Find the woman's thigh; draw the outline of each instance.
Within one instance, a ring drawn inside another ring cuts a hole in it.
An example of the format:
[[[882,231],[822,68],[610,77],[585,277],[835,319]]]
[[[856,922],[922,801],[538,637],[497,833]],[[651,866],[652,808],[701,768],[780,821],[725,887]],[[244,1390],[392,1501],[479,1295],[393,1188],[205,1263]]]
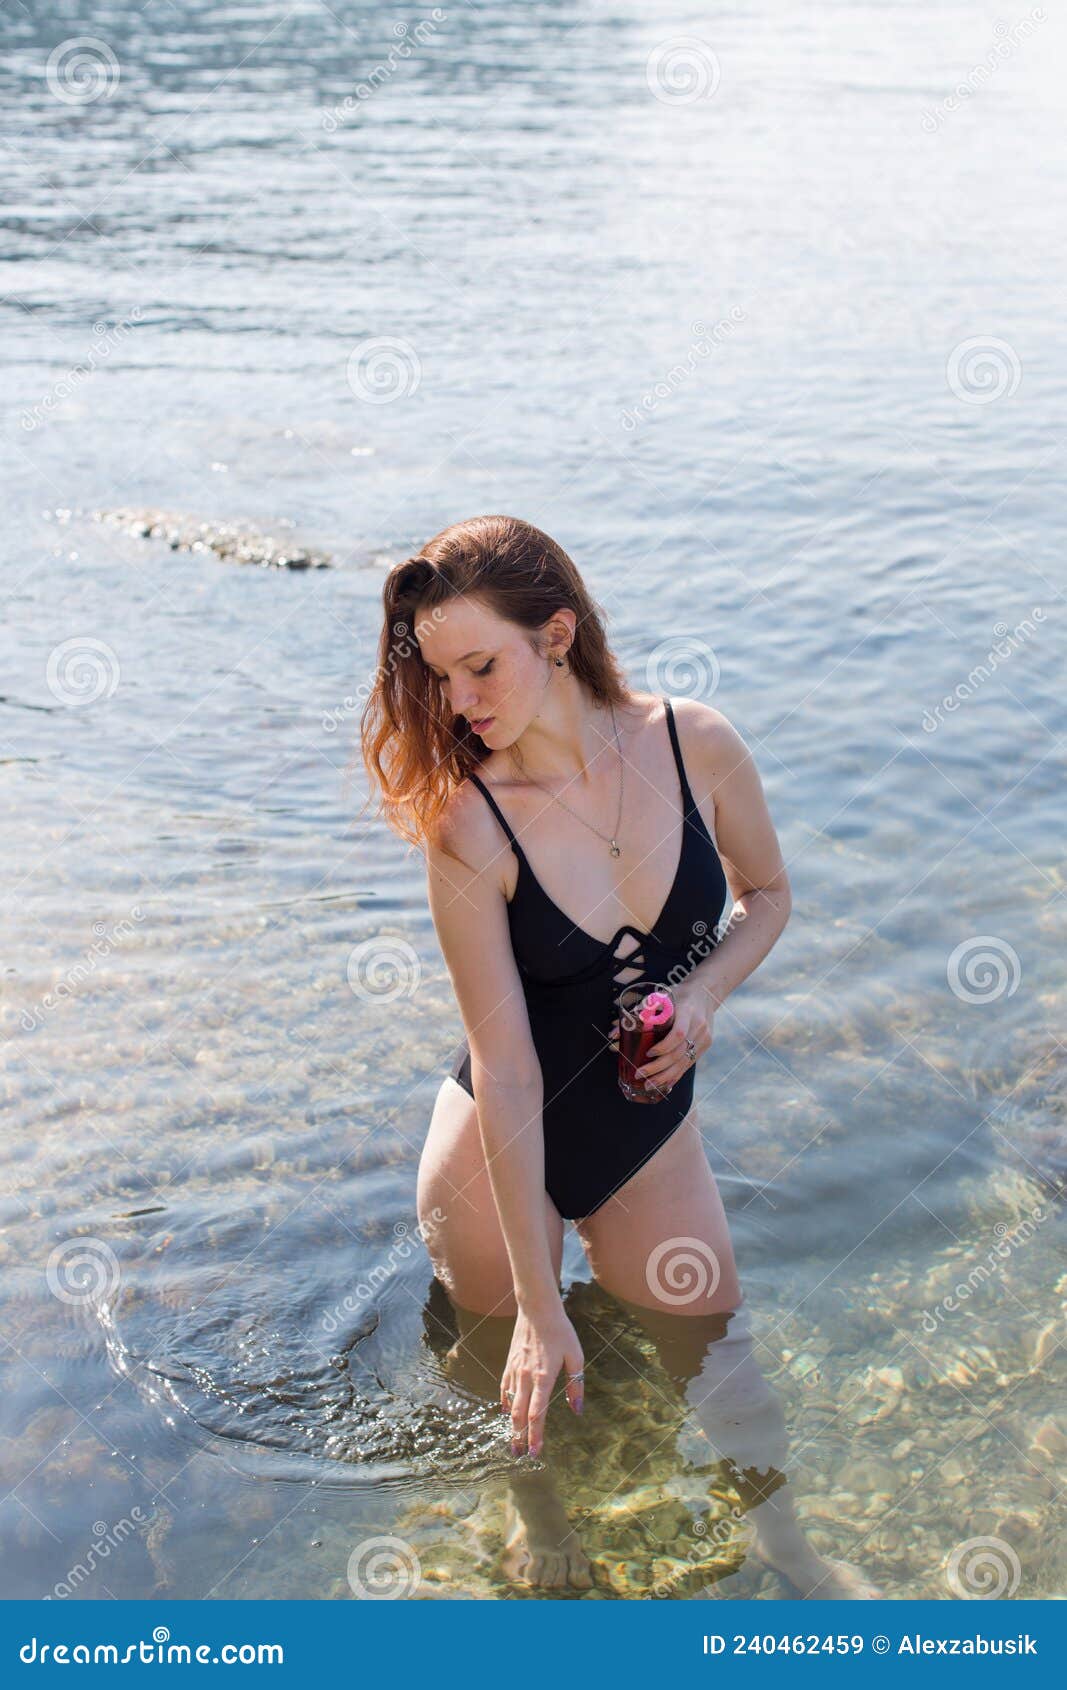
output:
[[[574,1223],[594,1276],[611,1293],[643,1307],[683,1315],[704,1315],[736,1309],[742,1298],[724,1207],[697,1127],[695,1111],[691,1113],[645,1165],[593,1214]]]
[[[435,1273],[456,1305],[477,1315],[513,1315],[517,1310],[511,1268],[483,1150],[474,1099],[450,1076],[446,1076],[437,1095],[418,1170],[417,1201],[419,1223]],[[546,1191],[543,1195],[546,1231],[557,1280],[562,1263],[563,1221]]]

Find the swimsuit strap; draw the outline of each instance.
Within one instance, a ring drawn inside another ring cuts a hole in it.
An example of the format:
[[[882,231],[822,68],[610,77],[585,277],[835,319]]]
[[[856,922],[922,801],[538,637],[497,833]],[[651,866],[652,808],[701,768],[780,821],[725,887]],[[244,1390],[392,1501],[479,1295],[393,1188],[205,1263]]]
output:
[[[485,784],[476,773],[471,772],[470,778],[476,784],[483,794],[506,834],[510,843],[521,858],[523,854],[522,849],[514,833],[502,811]]]
[[[680,746],[671,699],[666,695],[661,695],[664,700],[669,731],[685,805],[685,819],[697,808],[687,775]]]

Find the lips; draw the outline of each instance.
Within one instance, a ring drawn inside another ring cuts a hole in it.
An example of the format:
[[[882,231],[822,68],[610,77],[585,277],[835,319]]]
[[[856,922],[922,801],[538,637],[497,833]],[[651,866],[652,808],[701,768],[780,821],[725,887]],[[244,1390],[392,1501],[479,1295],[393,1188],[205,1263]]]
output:
[[[495,718],[489,717],[477,720],[471,720],[470,725],[475,732],[482,733],[490,724]]]

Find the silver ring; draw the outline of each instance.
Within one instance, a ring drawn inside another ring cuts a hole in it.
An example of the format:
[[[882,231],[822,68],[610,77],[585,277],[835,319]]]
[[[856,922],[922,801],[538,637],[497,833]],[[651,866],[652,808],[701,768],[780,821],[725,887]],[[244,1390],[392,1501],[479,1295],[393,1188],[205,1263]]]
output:
[[[579,1370],[570,1374],[570,1371],[567,1375],[568,1380],[584,1380],[584,1370]]]
[[[505,1388],[503,1392],[504,1397],[509,1401],[513,1399],[515,1393],[512,1389]]]
[[[696,1047],[694,1042],[687,1036],[685,1040],[687,1051],[687,1055],[690,1062],[694,1062],[696,1055]]]

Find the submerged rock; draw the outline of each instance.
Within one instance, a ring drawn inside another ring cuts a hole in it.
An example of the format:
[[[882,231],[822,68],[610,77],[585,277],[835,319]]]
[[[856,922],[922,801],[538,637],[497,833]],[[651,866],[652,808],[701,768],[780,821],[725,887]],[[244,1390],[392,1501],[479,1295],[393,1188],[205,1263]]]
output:
[[[204,521],[178,513],[169,513],[152,508],[129,508],[111,511],[101,510],[94,512],[94,519],[120,527],[136,537],[162,540],[172,549],[214,552],[218,557],[244,564],[293,569],[326,568],[333,564],[330,555],[289,541],[282,543],[249,527],[232,523]]]

